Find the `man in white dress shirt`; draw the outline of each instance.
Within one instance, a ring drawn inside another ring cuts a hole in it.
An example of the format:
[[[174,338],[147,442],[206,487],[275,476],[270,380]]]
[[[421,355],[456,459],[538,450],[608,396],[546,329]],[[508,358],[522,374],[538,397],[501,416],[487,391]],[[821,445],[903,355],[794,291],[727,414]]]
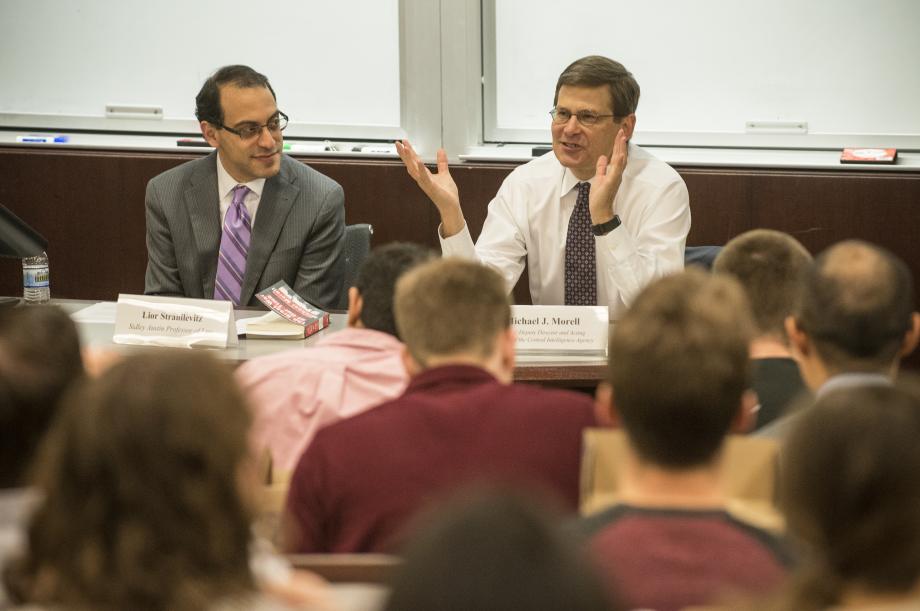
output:
[[[619,318],[643,287],[652,280],[682,268],[685,243],[690,226],[689,196],[685,184],[676,171],[629,141],[635,129],[639,87],[632,75],[619,63],[601,56],[589,56],[573,62],[559,77],[551,113],[553,151],[514,170],[506,179],[489,206],[484,226],[475,247],[463,216],[458,190],[449,173],[446,152],[438,150],[436,174],[429,171],[406,140],[396,144],[409,173],[438,208],[441,218],[439,234],[443,254],[476,258],[500,271],[511,291],[527,263],[533,304],[608,305],[611,321]]]

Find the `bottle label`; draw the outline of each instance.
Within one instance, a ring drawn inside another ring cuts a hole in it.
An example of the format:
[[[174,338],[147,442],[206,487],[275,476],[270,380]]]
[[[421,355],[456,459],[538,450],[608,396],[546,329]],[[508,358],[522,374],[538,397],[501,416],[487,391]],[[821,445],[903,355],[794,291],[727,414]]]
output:
[[[38,267],[32,268],[28,267],[24,267],[23,272],[23,284],[25,288],[46,288],[50,286],[50,272],[48,267]]]

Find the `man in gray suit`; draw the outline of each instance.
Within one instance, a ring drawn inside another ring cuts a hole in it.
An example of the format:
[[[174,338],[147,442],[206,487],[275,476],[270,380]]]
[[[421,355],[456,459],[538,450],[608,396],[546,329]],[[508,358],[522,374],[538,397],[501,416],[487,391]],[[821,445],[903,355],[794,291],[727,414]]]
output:
[[[217,150],[204,158],[185,163],[150,180],[146,191],[146,212],[148,260],[144,293],[228,300],[237,305],[258,305],[254,294],[282,279],[309,302],[324,308],[332,308],[341,293],[344,276],[344,194],[336,182],[282,153],[282,132],[289,118],[278,109],[274,92],[265,76],[246,66],[225,66],[207,79],[196,99],[196,113],[204,139]]]

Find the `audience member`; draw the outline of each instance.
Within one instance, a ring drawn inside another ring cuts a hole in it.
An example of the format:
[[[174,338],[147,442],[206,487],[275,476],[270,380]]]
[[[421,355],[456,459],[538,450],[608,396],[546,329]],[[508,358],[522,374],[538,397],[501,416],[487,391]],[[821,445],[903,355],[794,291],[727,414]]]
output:
[[[399,340],[393,313],[393,296],[397,279],[407,270],[433,256],[426,248],[406,243],[394,243],[375,249],[361,267],[354,287],[349,288],[348,329],[324,337],[311,347],[291,350],[250,360],[237,369],[235,377],[248,394],[255,413],[254,437],[257,448],[269,448],[274,467],[289,474],[306,447],[320,428],[362,412],[383,401],[398,396],[405,388],[408,376],[402,363],[402,344]]]
[[[50,608],[112,610],[184,611],[281,608],[280,603],[256,593],[256,583],[250,567],[250,509],[255,493],[255,470],[247,448],[250,415],[227,367],[201,352],[163,352],[131,356],[68,395],[43,445],[37,469],[37,485],[42,497],[29,526],[27,552],[8,566],[6,579],[15,599]]]
[[[903,262],[885,249],[860,241],[851,240],[838,243],[819,255],[807,274],[801,302],[797,313],[788,319],[786,325],[792,348],[806,383],[818,396],[832,389],[870,384],[890,384],[898,372],[900,359],[914,351],[920,337],[920,314],[914,311],[913,281],[909,270]],[[792,412],[761,431],[765,435],[782,438],[800,414]]]
[[[69,386],[84,374],[77,331],[69,316],[57,307],[43,306],[0,310],[0,574],[8,558],[21,552],[28,516],[37,501],[37,493],[28,485],[28,474],[39,444],[56,414],[60,397]],[[4,588],[0,586],[0,608],[4,603]]]
[[[715,260],[713,271],[730,274],[740,282],[746,293],[754,315],[755,335],[749,348],[753,367],[753,387],[758,397],[756,428],[763,427],[782,415],[791,401],[806,390],[797,364],[792,356],[785,328],[785,319],[796,311],[803,287],[805,274],[813,259],[804,247],[790,235],[773,230],[757,229],[740,235],[728,242]]]
[[[322,429],[303,455],[293,475],[287,505],[286,548],[295,552],[363,552],[392,550],[410,519],[425,505],[465,484],[480,480],[501,481],[513,486],[534,486],[572,510],[576,509],[582,429],[596,424],[593,402],[583,394],[511,383],[515,356],[515,336],[510,324],[510,304],[500,274],[475,262],[449,258],[432,261],[406,274],[398,283],[395,304],[397,327],[405,344],[404,359],[411,378],[405,394],[362,414]]]
[[[734,280],[693,269],[657,281],[644,290],[614,330],[609,353],[609,383],[599,387],[598,402],[609,405],[615,421],[622,423],[628,442],[619,503],[585,520],[583,525],[590,536],[589,547],[607,581],[630,608],[647,608],[663,611],[710,603],[731,592],[767,592],[782,582],[790,559],[777,538],[729,513],[721,479],[722,449],[729,430],[744,430],[752,418],[755,399],[749,389],[749,343],[754,333],[746,297]]]
[[[790,532],[805,544],[805,564],[778,608],[790,611],[815,611],[827,609],[866,609],[891,611],[920,609],[920,443],[920,389],[914,381],[893,386],[873,385],[833,389],[822,394],[814,407],[804,412],[789,435],[782,457],[781,494]]]
[[[432,521],[411,542],[406,551],[405,562],[396,576],[385,611],[503,611],[520,609],[530,611],[602,611],[615,609],[607,600],[598,576],[569,540],[563,537],[549,515],[524,499],[506,494],[491,494],[473,498],[432,517]]]

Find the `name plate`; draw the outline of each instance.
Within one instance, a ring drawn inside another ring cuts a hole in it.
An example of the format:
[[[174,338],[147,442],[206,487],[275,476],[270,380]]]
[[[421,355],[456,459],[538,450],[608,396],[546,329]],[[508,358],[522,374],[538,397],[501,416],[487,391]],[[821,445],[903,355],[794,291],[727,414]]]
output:
[[[545,355],[606,356],[608,339],[608,306],[535,306],[517,305],[512,307],[512,323],[517,335],[516,353],[523,355]]]
[[[119,344],[149,345],[171,347],[212,347],[221,348],[238,345],[232,302],[172,297],[119,294],[116,306],[116,318],[113,342]]]

